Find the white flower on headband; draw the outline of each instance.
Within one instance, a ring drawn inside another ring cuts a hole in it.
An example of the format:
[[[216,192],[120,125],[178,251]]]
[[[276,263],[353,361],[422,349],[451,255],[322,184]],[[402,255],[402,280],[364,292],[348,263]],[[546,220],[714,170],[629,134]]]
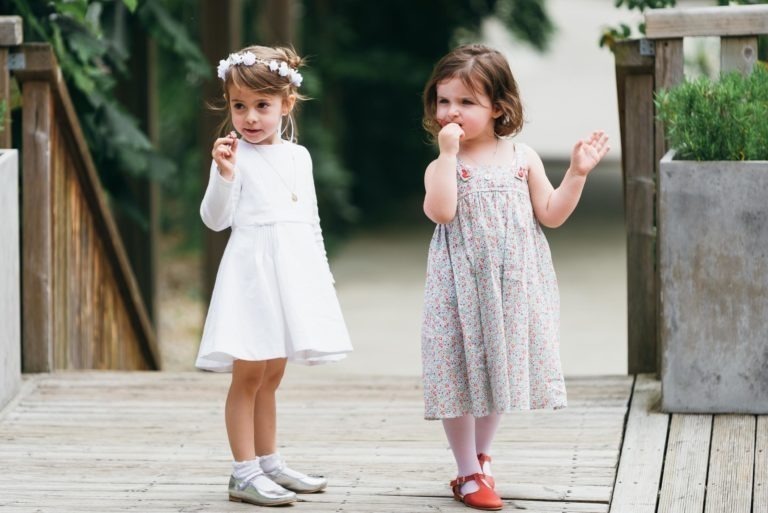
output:
[[[253,52],[247,51],[241,54],[237,53],[230,54],[227,59],[219,61],[217,69],[217,75],[221,80],[225,80],[227,71],[233,66],[238,65],[252,66],[257,63],[267,66],[270,71],[276,72],[282,77],[288,77],[290,84],[299,87],[303,80],[302,75],[295,69],[290,67],[286,61],[278,61],[273,59],[268,61],[258,58]]]
[[[291,70],[289,75],[290,83],[296,87],[300,87],[303,80],[303,79],[302,75],[298,72],[294,70]]]

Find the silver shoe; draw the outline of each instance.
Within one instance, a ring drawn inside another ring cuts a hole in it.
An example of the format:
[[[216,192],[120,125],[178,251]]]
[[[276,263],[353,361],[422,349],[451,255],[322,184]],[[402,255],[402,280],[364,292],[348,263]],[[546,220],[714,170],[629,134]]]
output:
[[[309,476],[291,469],[286,466],[284,461],[281,461],[280,467],[266,474],[272,481],[287,489],[297,493],[313,493],[318,492],[326,488],[328,480],[320,476]]]
[[[244,502],[260,506],[277,506],[291,503],[296,501],[297,497],[295,493],[286,489],[276,490],[264,490],[260,489],[255,485],[253,480],[246,482],[237,479],[231,475],[229,483],[229,500],[235,502]]]

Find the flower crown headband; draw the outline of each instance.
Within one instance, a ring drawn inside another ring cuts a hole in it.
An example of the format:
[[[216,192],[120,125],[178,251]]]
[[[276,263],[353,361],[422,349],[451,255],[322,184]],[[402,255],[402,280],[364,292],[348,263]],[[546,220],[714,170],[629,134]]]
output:
[[[290,84],[299,87],[303,81],[303,77],[295,68],[291,68],[286,61],[278,61],[274,59],[268,61],[257,57],[250,50],[242,53],[231,53],[226,60],[220,60],[217,70],[218,77],[222,80],[225,80],[226,74],[230,67],[237,65],[251,66],[258,63],[267,66],[270,71],[278,73],[282,77],[288,77]]]

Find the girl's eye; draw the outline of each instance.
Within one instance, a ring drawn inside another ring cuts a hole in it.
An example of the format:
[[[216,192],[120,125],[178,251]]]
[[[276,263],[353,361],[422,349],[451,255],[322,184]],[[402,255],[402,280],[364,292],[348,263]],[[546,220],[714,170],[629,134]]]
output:
[[[463,99],[463,104],[468,105],[470,105],[474,103],[470,100],[466,99],[464,101]]]
[[[265,102],[261,102],[258,104],[258,108],[261,109],[265,109],[269,107],[270,105],[270,104]]]
[[[438,104],[448,104],[448,101],[445,99],[440,99],[439,101],[438,99]]]
[[[239,110],[245,107],[244,106],[242,103],[235,103],[233,106],[233,107],[235,110]]]

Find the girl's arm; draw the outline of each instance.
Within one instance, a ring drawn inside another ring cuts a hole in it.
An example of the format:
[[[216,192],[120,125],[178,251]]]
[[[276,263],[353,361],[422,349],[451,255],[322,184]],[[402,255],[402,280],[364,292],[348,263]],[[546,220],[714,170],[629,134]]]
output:
[[[236,179],[235,166],[238,140],[234,131],[226,137],[216,139],[213,146],[212,154],[213,160],[208,185],[200,209],[200,215],[205,225],[212,230],[221,231],[231,226],[235,209],[233,197],[233,192],[236,188]]]
[[[240,185],[235,174],[230,181],[223,177],[214,161],[211,166],[209,181],[200,209],[200,215],[205,225],[210,229],[214,231],[221,231],[231,226],[233,219],[235,207],[234,196],[234,190]]]
[[[313,175],[312,173],[310,180],[312,189],[313,213],[313,229],[315,242],[318,248],[319,252],[325,260],[328,270],[330,276],[331,282],[335,284],[335,279],[331,271],[324,242],[320,221],[319,211]],[[308,159],[310,157],[310,167],[311,165],[311,158],[307,152]]]
[[[543,163],[537,154],[528,147],[524,147],[529,164],[529,189],[534,213],[538,221],[543,225],[550,228],[555,228],[561,226],[573,212],[580,198],[587,177],[590,172],[611,148],[607,145],[608,137],[601,131],[594,131],[589,139],[581,140],[576,143],[571,153],[571,163],[559,187],[555,190],[545,174]]]
[[[444,126],[438,135],[438,140],[440,148],[440,154],[437,159],[430,163],[425,172],[425,187],[426,191],[424,203],[424,211],[428,218],[437,224],[446,224],[451,222],[456,215],[457,203],[457,187],[456,174],[457,156],[459,149],[459,142],[464,133],[459,124],[450,123]]]

